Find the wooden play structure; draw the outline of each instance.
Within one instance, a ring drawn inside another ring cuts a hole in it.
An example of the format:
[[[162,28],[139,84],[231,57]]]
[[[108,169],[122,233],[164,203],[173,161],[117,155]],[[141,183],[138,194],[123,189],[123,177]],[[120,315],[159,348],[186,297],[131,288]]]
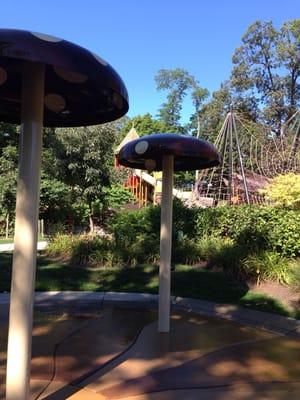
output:
[[[162,171],[156,171],[150,174],[145,171],[142,171],[138,169],[129,169],[128,177],[124,184],[125,187],[132,192],[136,200],[136,206],[139,208],[152,204],[160,204],[162,195]],[[136,128],[132,127],[115,151],[115,169],[123,168],[118,164],[117,156],[121,148],[132,140],[139,138]],[[184,191],[173,188],[173,196],[183,200],[187,200],[191,198],[193,194],[191,191]]]
[[[269,127],[253,125],[240,114],[230,111],[227,115],[214,143],[222,158],[221,165],[210,170],[204,170],[196,174],[196,181],[191,191],[184,191],[173,188],[173,196],[182,200],[189,206],[207,207],[227,204],[231,205],[242,204],[262,204],[267,202],[261,191],[275,175],[291,172],[300,173],[300,111],[296,112],[282,127],[280,136],[274,134]],[[131,169],[125,185],[133,194],[136,199],[138,207],[143,207],[151,203],[156,204],[160,203],[162,188],[162,177],[160,172],[150,174],[136,169]],[[125,144],[140,137],[133,126],[115,151],[116,155]],[[115,166],[119,167],[116,160]]]

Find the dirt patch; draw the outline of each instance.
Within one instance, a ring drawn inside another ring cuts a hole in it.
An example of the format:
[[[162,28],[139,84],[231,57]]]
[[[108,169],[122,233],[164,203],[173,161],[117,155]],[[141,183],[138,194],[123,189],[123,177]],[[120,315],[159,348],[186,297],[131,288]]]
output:
[[[275,282],[262,282],[259,286],[251,284],[248,284],[250,289],[254,292],[264,294],[277,299],[287,306],[300,311],[300,289],[291,286],[285,285]]]

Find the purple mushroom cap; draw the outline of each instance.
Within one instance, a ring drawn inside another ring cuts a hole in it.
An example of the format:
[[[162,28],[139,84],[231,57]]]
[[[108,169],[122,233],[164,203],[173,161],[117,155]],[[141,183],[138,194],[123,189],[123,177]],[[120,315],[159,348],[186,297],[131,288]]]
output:
[[[0,29],[0,121],[20,124],[21,104],[22,76],[24,63],[30,61],[45,64],[45,89],[44,126],[54,127],[73,126],[82,126],[98,124],[114,120],[124,115],[128,110],[128,96],[126,88],[122,80],[116,72],[109,64],[93,53],[81,47],[67,41],[43,34],[19,30],[7,29]]]
[[[198,170],[213,167],[219,165],[220,161],[220,157],[218,152],[212,144],[206,141],[190,136],[165,133],[167,134],[159,133],[157,134],[147,135],[132,141],[123,146],[117,156],[118,162],[127,167],[145,170],[149,170],[162,171],[162,160],[164,155],[174,155],[174,171]]]

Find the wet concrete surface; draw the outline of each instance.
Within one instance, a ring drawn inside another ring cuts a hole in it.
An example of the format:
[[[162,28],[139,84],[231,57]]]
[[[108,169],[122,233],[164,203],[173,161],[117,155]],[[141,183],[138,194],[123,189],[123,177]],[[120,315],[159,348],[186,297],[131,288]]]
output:
[[[219,319],[200,316],[196,314],[183,312],[173,312],[170,334],[157,334],[157,313],[141,309],[106,308],[98,312],[60,313],[53,315],[40,311],[35,313],[31,383],[31,400],[46,399],[50,400],[69,399],[130,399],[134,400],[203,399],[293,399],[300,398],[300,341],[295,339]],[[0,320],[0,398],[4,400],[4,383],[7,322],[4,311]]]

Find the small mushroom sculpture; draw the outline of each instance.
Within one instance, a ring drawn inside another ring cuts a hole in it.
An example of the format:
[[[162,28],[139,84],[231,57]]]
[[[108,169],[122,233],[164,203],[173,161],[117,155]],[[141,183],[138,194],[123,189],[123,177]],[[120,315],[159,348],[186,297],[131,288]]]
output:
[[[15,230],[8,341],[6,390],[6,400],[24,400],[29,398],[29,380],[31,349],[33,302],[36,264],[37,228],[42,140],[42,125],[52,127],[83,126],[103,123],[119,118],[128,111],[128,97],[125,85],[111,66],[101,58],[86,49],[64,40],[51,36],[33,32],[9,29],[0,29],[0,121],[21,124],[19,166],[19,175],[17,193]]]
[[[198,170],[213,167],[218,165],[220,161],[219,154],[213,145],[206,141],[191,136],[187,136],[165,133],[167,134],[154,134],[142,137],[126,144],[120,151],[117,157],[120,164],[128,167],[137,169],[163,172],[162,183],[161,218],[160,245],[159,293],[159,309],[158,332],[169,332],[170,328],[170,289],[171,267],[172,225],[173,179],[173,171],[177,171]]]

